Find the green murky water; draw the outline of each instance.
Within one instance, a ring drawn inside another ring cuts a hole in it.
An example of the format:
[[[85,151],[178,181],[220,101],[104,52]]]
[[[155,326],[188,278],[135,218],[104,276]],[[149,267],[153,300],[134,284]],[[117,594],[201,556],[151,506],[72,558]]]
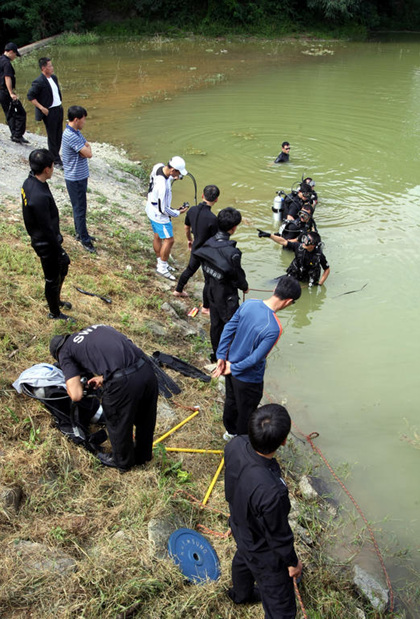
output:
[[[304,433],[319,431],[318,445],[335,467],[348,462],[351,472],[347,484],[370,520],[378,523],[394,552],[410,547],[410,558],[419,568],[419,452],[410,441],[420,429],[416,363],[419,358],[419,282],[420,184],[418,175],[420,148],[420,41],[316,45],[288,43],[167,42],[157,39],[151,44],[128,43],[70,49],[50,48],[67,105],[81,103],[90,111],[85,131],[88,138],[124,145],[135,158],[166,161],[173,154],[183,155],[200,188],[214,182],[221,188],[220,207],[236,206],[245,216],[237,236],[251,288],[270,290],[272,278],[284,272],[292,256],[269,241],[257,238],[255,228],[272,229],[271,203],[276,189],[288,190],[304,174],[315,178],[320,201],[315,215],[332,271],[324,289],[304,290],[300,302],[279,315],[286,331],[269,360],[265,388],[278,400],[286,398],[294,420]],[[188,177],[174,187],[174,203],[193,198],[193,185]],[[291,163],[279,167],[272,164],[284,138],[291,142]],[[36,76],[35,56],[17,71],[20,84]],[[178,246],[183,243],[182,222],[177,222]],[[362,291],[347,295],[341,294],[364,287]],[[393,558],[387,558],[392,572]]]

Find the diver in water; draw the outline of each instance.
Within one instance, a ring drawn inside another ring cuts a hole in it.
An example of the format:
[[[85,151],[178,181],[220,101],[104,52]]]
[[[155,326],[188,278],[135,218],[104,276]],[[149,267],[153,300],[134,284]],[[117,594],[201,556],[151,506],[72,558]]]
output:
[[[284,141],[281,146],[282,150],[281,151],[275,160],[274,163],[279,164],[277,163],[282,163],[290,161],[289,160],[290,146],[289,142],[285,141]]]
[[[300,241],[302,235],[312,231],[317,232],[317,227],[313,215],[314,210],[310,204],[305,203],[299,212],[298,217],[294,220],[287,220],[281,225],[279,233],[274,236],[280,236],[289,241],[294,242]],[[291,248],[286,246],[285,248]]]
[[[309,232],[303,235],[300,242],[294,242],[258,229],[258,236],[261,238],[269,238],[285,247],[288,247],[295,252],[295,257],[286,272],[288,276],[292,276],[301,281],[307,281],[310,287],[314,285],[323,285],[330,274],[330,268],[327,259],[322,251],[321,236],[316,232]],[[321,268],[324,270],[321,278]]]
[[[297,219],[299,212],[304,204],[311,204],[312,187],[303,182],[297,189],[286,195],[283,204],[283,219],[289,220],[293,220]]]

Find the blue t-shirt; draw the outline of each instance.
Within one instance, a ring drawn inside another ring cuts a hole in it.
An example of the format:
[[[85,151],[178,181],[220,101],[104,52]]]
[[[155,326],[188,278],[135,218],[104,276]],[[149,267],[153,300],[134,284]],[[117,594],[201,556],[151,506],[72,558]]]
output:
[[[86,140],[80,131],[74,129],[68,125],[67,125],[63,133],[62,140],[62,156],[65,180],[76,181],[83,180],[89,177],[89,170],[87,158],[83,157],[78,152],[85,146]]]
[[[216,353],[217,359],[227,359],[231,364],[231,372],[234,377],[244,382],[259,383],[263,381],[267,356],[282,334],[282,326],[275,313],[261,300],[250,299],[244,302],[225,326]]]

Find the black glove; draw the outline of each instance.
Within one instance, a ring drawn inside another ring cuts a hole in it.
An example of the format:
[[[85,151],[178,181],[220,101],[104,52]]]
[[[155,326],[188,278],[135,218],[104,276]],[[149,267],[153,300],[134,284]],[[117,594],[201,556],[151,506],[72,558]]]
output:
[[[261,238],[270,238],[271,234],[272,233],[265,232],[259,229],[257,229],[258,233],[258,237]]]

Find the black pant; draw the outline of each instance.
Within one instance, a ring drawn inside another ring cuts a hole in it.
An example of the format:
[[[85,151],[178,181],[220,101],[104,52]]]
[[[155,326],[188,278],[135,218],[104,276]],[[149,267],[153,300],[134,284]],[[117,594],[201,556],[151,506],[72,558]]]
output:
[[[182,273],[178,281],[176,288],[176,292],[182,292],[185,286],[189,280],[196,272],[199,268],[201,264],[200,260],[192,253],[191,253],[189,262],[186,268]],[[207,292],[207,282],[205,277],[205,282],[203,290],[203,307],[209,308]]]
[[[223,423],[228,433],[233,434],[248,434],[248,421],[251,414],[258,406],[261,400],[263,393],[263,382],[259,383],[242,382],[230,374],[225,377],[225,383],[226,393],[223,417]]]
[[[234,602],[238,604],[245,603],[251,599],[255,581],[257,583],[265,613],[265,619],[294,619],[296,615],[296,605],[293,582],[289,575],[286,567],[277,567],[273,569],[272,563],[277,564],[275,557],[265,552],[263,561],[257,560],[251,554],[249,557],[237,550],[232,563],[232,570],[233,590],[231,590],[230,595]]]
[[[13,138],[18,138],[22,137],[26,130],[26,112],[21,103],[19,101],[16,105],[16,113],[10,107],[10,105],[13,101],[7,90],[0,90],[0,103],[5,114],[6,120]]]
[[[156,416],[158,392],[158,385],[157,380],[149,362],[145,362],[138,370],[129,375],[114,379],[112,377],[104,383],[102,402],[106,420],[106,424],[112,448],[114,460],[118,468],[127,470],[136,464],[141,465],[152,459],[152,447]],[[133,426],[135,426],[135,446],[133,442]]]
[[[63,123],[63,109],[61,105],[49,109],[48,116],[43,115],[42,119],[46,128],[48,143],[48,149],[54,157],[54,163],[61,163],[61,159],[59,154],[61,146],[63,129],[62,127]]]
[[[239,299],[236,288],[218,281],[210,276],[208,278],[208,296],[210,312],[210,338],[214,354],[215,356],[224,327],[239,307]]]
[[[63,249],[59,255],[56,250],[52,250],[48,244],[39,244],[33,246],[34,249],[41,261],[45,279],[45,296],[51,313],[55,316],[60,315],[60,305],[59,307],[61,289],[65,278],[68,272],[68,267],[70,263],[70,258]]]

